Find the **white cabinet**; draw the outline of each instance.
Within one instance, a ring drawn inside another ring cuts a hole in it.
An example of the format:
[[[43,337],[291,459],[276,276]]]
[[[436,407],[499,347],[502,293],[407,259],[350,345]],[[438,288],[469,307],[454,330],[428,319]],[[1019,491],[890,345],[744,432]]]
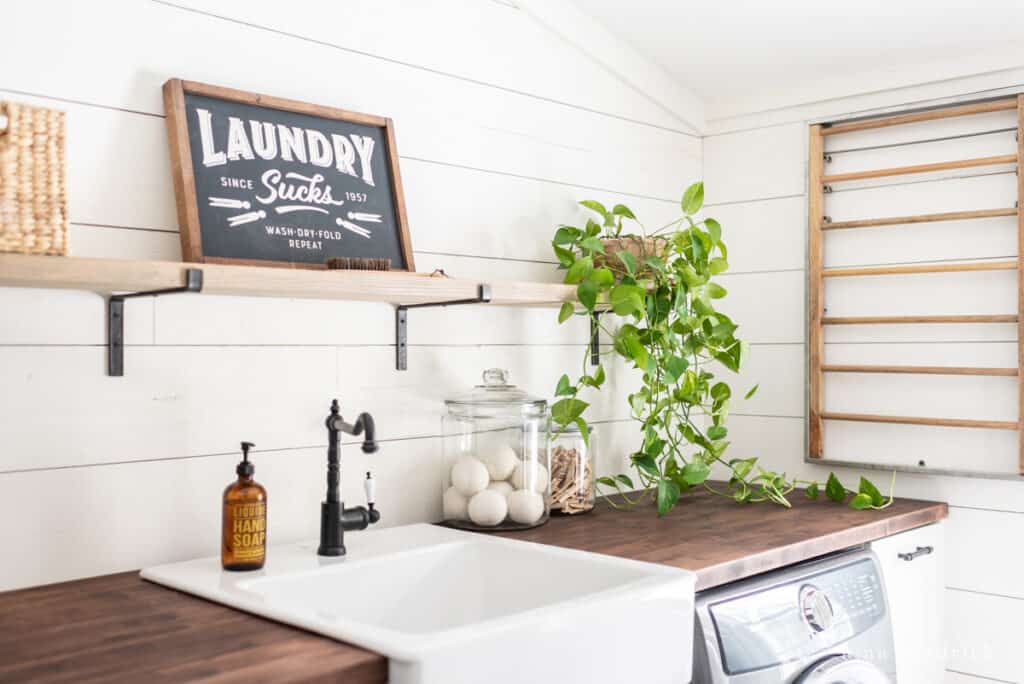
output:
[[[894,636],[898,679],[899,684],[934,684],[944,680],[943,617],[945,536],[942,522],[896,534],[874,542],[870,545],[878,557],[885,581]]]

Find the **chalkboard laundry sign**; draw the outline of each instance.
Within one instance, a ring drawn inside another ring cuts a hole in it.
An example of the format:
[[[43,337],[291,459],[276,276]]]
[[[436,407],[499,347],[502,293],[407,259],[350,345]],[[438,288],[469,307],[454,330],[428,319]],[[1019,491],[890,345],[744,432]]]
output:
[[[165,82],[164,93],[184,261],[310,268],[323,268],[330,257],[348,257],[356,260],[389,259],[393,270],[414,270],[391,119],[174,79]]]

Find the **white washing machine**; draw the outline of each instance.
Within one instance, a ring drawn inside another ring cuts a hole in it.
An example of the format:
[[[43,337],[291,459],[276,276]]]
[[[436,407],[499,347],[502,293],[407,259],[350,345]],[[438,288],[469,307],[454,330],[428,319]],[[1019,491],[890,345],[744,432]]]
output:
[[[873,552],[859,548],[699,593],[696,602],[696,613],[693,684],[891,684],[896,681],[896,667],[892,633],[882,576]]]

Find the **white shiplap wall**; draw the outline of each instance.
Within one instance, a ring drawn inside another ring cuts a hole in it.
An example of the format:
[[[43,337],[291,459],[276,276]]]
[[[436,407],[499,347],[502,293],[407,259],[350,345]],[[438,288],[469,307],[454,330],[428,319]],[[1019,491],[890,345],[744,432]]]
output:
[[[578,219],[576,200],[624,201],[653,222],[674,214],[681,189],[701,174],[701,140],[690,132],[703,115],[684,98],[646,97],[640,87],[514,3],[487,0],[292,2],[284,12],[279,2],[106,0],[100,3],[47,0],[19,4],[5,18],[19,27],[0,40],[0,97],[67,111],[71,244],[73,255],[178,260],[180,256],[160,87],[167,78],[178,77],[394,117],[417,267],[469,278],[558,281],[548,243],[555,224]],[[331,397],[340,397],[345,415],[368,409],[376,416],[384,448],[370,460],[353,447],[343,452],[346,498],[361,500],[358,474],[372,466],[379,480],[379,505],[387,525],[440,518],[438,433],[443,398],[474,384],[485,367],[507,367],[518,385],[546,394],[560,374],[578,368],[587,338],[585,325],[557,326],[555,311],[474,307],[412,312],[408,372],[394,371],[393,312],[384,305],[196,296],[141,299],[127,304],[126,377],[105,377],[104,301],[90,293],[0,288],[0,591],[216,553],[221,489],[232,479],[238,441],[256,441],[257,478],[269,487],[271,542],[315,537],[325,469],[324,419]],[[623,399],[629,377],[618,367],[594,408],[608,469],[632,436]],[[612,45],[641,84],[662,79],[656,68],[642,74],[624,47]]]
[[[778,399],[734,414],[730,435],[736,455],[757,455],[789,473],[823,479],[829,468],[804,462],[806,425],[806,161],[808,123],[859,115],[1024,91],[1024,69],[985,76],[710,121],[704,151],[709,213],[720,220],[736,259],[729,299],[742,323],[748,320],[744,302],[732,297],[741,291],[764,293],[757,334],[745,328],[755,344],[747,376],[778,392]],[[1024,531],[1024,483],[1018,481],[900,473],[897,480],[897,495],[945,500],[951,504],[946,537],[946,664],[949,683],[1024,682],[1024,669],[1013,643],[1017,616],[1024,607],[1019,538]],[[827,376],[825,395],[829,411],[1016,419],[1016,378],[835,375]],[[826,331],[826,360],[837,363],[1016,366],[1016,326],[935,326],[844,326]],[[862,462],[916,464],[921,458],[933,467],[969,467],[985,471],[1015,472],[1017,456],[1017,432],[827,422],[825,447],[827,456]],[[1015,272],[828,280],[825,301],[831,315],[922,313],[1015,313]],[[826,236],[826,266],[1001,259],[1016,255],[1015,218],[830,232]],[[1016,197],[1013,168],[988,167],[958,172],[840,184],[826,199],[826,214],[839,220],[979,208],[1012,207]],[[956,140],[835,154],[825,173],[884,167],[1014,152],[1013,131]],[[1015,127],[1012,111],[827,138],[827,150],[848,149]],[[877,482],[889,480],[886,471],[865,472]],[[837,469],[845,479],[856,482],[857,471]]]

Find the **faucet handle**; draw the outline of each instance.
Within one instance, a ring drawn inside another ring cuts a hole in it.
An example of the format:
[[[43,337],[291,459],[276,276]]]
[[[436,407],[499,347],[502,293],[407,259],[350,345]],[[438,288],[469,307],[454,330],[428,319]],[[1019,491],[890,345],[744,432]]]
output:
[[[366,497],[367,506],[371,509],[373,508],[375,503],[376,485],[375,479],[372,477],[371,472],[367,471],[365,480],[364,481],[364,486]]]

